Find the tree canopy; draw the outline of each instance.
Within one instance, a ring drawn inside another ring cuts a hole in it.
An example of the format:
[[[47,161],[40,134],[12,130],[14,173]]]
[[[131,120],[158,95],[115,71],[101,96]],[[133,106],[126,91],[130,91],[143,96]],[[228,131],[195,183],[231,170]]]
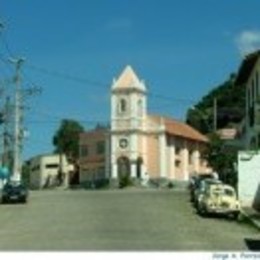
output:
[[[216,113],[217,125],[217,129],[235,126],[235,125],[242,121],[245,113],[245,98],[246,96],[245,89],[234,84],[235,75],[231,73],[231,76],[224,82],[215,88],[206,95],[191,109],[187,110],[186,121],[187,123],[201,132],[208,135],[209,141],[208,149],[206,149],[204,156],[213,170],[218,172],[220,179],[224,182],[232,185],[236,188],[237,179],[236,164],[238,147],[235,146],[221,139],[214,131],[214,99],[217,100],[217,109]]]
[[[214,99],[218,100],[217,101],[217,129],[222,128],[230,126],[230,124],[239,123],[244,116],[245,106],[245,89],[241,87],[236,86],[234,83],[235,74],[231,74],[229,78],[223,83],[216,87],[206,95],[191,109],[187,110],[186,121],[187,123],[197,129],[204,134],[212,132],[213,128],[214,114]]]
[[[78,158],[79,152],[79,134],[83,132],[84,132],[84,127],[78,122],[74,120],[68,119],[63,119],[58,129],[54,135],[53,138],[53,144],[55,147],[55,152],[59,153],[63,153],[67,155],[68,158],[74,158],[72,159]]]
[[[213,133],[208,136],[210,141],[207,149],[205,152],[204,157],[208,162],[210,166],[214,169],[214,171],[218,172],[219,177],[223,182],[231,185],[235,187],[236,187],[237,183],[237,174],[236,170],[237,154],[237,147],[226,144],[224,140],[221,140],[219,136],[217,134]]]

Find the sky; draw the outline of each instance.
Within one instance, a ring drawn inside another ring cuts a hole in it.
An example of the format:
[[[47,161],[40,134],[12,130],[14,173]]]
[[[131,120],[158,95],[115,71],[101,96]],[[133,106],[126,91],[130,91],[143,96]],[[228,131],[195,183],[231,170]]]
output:
[[[35,155],[53,152],[52,138],[62,119],[69,118],[77,120],[87,129],[91,129],[98,122],[109,122],[110,114],[110,89],[113,78],[117,78],[126,65],[130,64],[140,78],[144,80],[148,89],[148,104],[149,112],[168,116],[184,121],[187,109],[197,103],[202,96],[226,80],[230,74],[237,71],[243,57],[260,46],[260,23],[259,16],[260,0],[199,0],[195,1],[181,0],[33,0],[0,0],[0,21],[4,26],[0,31],[0,78],[10,92],[14,86],[8,80],[14,75],[14,66],[7,62],[9,57],[25,58],[22,68],[22,88],[40,87],[42,91],[36,95],[25,97],[25,125],[28,135],[24,143],[23,157],[27,159]]]

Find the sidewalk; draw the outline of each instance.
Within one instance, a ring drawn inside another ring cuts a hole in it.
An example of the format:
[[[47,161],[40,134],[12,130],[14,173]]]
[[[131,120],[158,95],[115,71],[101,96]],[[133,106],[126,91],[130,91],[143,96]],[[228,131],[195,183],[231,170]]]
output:
[[[248,219],[260,232],[260,212],[250,207],[243,207],[241,210],[242,215]]]

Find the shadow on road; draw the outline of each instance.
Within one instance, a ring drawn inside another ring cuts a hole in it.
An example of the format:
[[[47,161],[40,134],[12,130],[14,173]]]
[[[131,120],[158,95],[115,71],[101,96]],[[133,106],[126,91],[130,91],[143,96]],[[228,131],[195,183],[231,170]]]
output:
[[[250,239],[252,238],[248,239],[246,237],[245,242],[249,250],[256,251],[260,251],[260,239]]]

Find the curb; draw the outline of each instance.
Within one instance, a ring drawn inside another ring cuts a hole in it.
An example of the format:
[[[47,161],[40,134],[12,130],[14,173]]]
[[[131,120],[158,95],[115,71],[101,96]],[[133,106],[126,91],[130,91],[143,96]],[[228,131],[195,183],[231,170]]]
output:
[[[257,221],[253,219],[243,210],[241,210],[241,213],[243,216],[244,217],[248,220],[249,220],[250,223],[256,228],[260,231],[260,222]]]

